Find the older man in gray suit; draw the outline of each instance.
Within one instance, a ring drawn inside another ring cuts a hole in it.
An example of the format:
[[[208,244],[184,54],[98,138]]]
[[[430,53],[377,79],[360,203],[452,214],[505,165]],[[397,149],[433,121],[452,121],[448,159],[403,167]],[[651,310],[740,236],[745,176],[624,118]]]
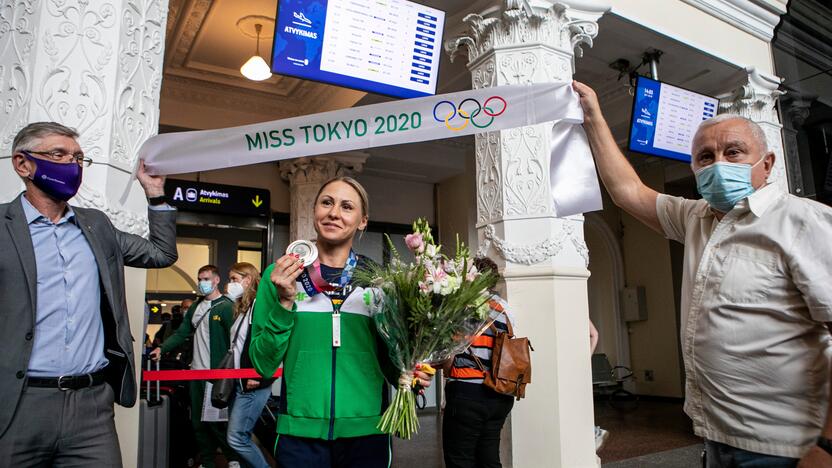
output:
[[[137,394],[131,336],[125,297],[123,267],[158,268],[169,266],[177,260],[175,219],[176,211],[164,202],[164,178],[147,174],[142,163],[137,176],[149,200],[150,240],[117,230],[102,211],[69,206],[67,201],[77,193],[84,168],[92,162],[81,152],[76,131],[54,122],[28,124],[13,140],[11,163],[27,189],[12,202],[0,205],[0,297],[0,341],[4,346],[0,367],[0,458],[5,466],[122,466],[114,421],[113,402],[129,407],[135,404]]]

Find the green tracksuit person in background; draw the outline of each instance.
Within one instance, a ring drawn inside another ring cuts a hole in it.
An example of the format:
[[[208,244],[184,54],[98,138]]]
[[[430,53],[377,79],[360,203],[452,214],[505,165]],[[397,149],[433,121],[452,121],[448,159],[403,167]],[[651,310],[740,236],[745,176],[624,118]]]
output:
[[[220,277],[216,266],[207,265],[200,268],[198,272],[199,288],[204,297],[190,306],[181,324],[172,336],[151,352],[150,356],[154,360],[158,360],[162,354],[177,348],[189,337],[193,336],[193,359],[191,363],[191,370],[216,369],[230,346],[230,330],[233,323],[233,302],[227,297],[222,295],[219,289]],[[203,467],[213,467],[217,447],[221,448],[229,463],[229,467],[239,466],[239,457],[226,443],[226,422],[202,422],[205,381],[190,381],[191,419]]]

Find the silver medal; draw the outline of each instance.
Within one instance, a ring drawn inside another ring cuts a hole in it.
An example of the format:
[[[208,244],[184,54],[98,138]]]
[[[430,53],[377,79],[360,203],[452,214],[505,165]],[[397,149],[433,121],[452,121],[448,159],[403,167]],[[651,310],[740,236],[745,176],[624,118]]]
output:
[[[314,242],[306,240],[296,240],[289,245],[286,250],[286,254],[296,254],[303,263],[304,267],[307,267],[313,264],[317,258],[318,254],[316,246]]]

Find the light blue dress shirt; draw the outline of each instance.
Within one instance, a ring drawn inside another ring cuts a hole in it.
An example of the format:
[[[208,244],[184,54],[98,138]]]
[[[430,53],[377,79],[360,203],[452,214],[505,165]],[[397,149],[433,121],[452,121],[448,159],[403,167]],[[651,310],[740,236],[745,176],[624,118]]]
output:
[[[37,306],[33,347],[29,363],[28,375],[39,377],[52,377],[90,373],[104,368],[109,363],[104,354],[104,335],[100,304],[101,298],[99,271],[91,248],[81,229],[76,223],[75,215],[70,206],[65,214],[57,223],[53,223],[34,208],[24,195],[21,200],[34,247],[37,271]]]

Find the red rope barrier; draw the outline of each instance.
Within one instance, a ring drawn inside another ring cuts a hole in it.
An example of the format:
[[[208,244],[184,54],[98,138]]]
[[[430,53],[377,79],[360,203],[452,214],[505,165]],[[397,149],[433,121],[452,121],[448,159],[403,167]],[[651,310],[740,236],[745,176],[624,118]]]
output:
[[[220,369],[198,370],[175,370],[143,371],[142,376],[142,381],[180,381],[203,380],[230,379],[260,379],[264,378],[253,369]],[[278,368],[273,377],[277,378],[282,376],[283,368]]]

